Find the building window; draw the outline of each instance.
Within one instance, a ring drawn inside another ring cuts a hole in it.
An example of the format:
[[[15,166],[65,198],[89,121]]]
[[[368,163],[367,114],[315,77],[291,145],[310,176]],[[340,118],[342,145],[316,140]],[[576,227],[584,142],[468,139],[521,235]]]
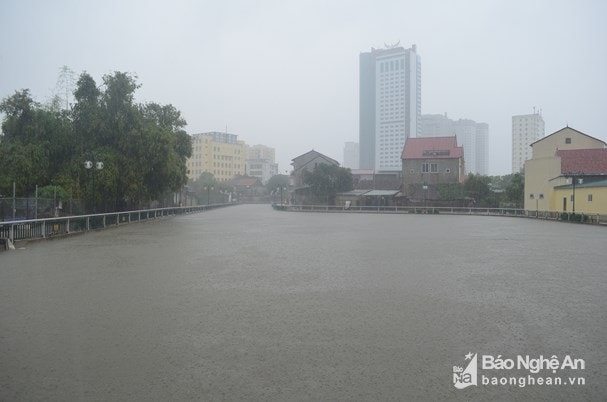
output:
[[[445,173],[451,173],[451,169],[450,168],[446,168],[445,171]]]
[[[573,202],[574,202],[574,198],[573,193],[570,197],[570,201]]]
[[[428,173],[429,171],[429,164],[427,163],[423,163],[425,164],[422,164],[421,168],[421,172],[424,173]]]
[[[410,169],[410,174],[414,174],[415,170],[414,172],[414,169]]]
[[[436,163],[431,163],[430,166],[430,172],[433,173],[438,173],[438,164]]]
[[[544,199],[544,194],[539,194],[539,199]]]
[[[588,194],[587,198],[588,202],[592,202],[593,200],[593,196],[592,194]]]
[[[530,199],[534,199],[535,198],[533,193],[532,192],[529,196]]]
[[[565,143],[567,144],[571,144],[571,137],[570,139],[569,137],[565,139]]]

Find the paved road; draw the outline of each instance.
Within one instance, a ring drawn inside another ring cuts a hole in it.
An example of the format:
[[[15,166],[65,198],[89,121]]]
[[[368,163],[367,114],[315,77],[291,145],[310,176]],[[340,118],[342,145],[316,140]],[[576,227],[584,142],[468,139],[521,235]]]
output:
[[[599,227],[500,217],[289,213],[272,211],[269,206],[245,205],[28,245],[25,249],[0,254],[0,400],[146,400],[260,400],[267,401],[306,400],[342,401],[361,400],[602,400],[607,394],[607,230]],[[478,352],[479,372],[499,376],[525,373],[480,370],[481,354],[514,358],[519,355],[584,358],[586,370],[552,373],[585,377],[585,386],[482,386],[457,390],[453,385],[453,365],[465,365],[464,354]]]

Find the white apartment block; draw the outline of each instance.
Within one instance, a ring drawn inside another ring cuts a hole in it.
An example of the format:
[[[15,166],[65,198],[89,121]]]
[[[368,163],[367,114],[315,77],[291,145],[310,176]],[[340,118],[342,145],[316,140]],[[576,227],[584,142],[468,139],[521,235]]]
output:
[[[408,49],[395,45],[380,49],[373,49],[369,52],[360,54],[360,120],[359,124],[360,168],[387,171],[400,171],[402,167],[401,156],[405,141],[408,137],[417,137],[420,131],[419,120],[421,113],[421,60],[415,45]]]
[[[253,159],[266,160],[272,163],[275,163],[275,150],[274,148],[259,144],[255,145],[247,146],[247,159]]]
[[[267,183],[271,177],[278,174],[278,165],[275,161],[275,149],[261,144],[251,146],[247,146],[246,174],[249,176],[259,178],[263,184]]]
[[[265,185],[269,181],[271,177],[278,174],[278,163],[272,163],[266,160],[260,159],[251,159],[246,161],[246,175],[249,176],[259,178],[261,182]]]
[[[534,114],[512,116],[512,173],[519,173],[523,170],[525,162],[532,158],[532,149],[531,144],[544,137],[545,133],[545,123],[540,113],[532,113]]]
[[[422,115],[420,121],[421,130],[420,137],[448,137],[456,134],[458,146],[463,146],[465,166],[465,174],[472,173],[476,174],[487,175],[489,170],[489,126],[485,123],[478,123],[469,119],[461,119],[454,121],[444,115],[435,114],[437,115]]]

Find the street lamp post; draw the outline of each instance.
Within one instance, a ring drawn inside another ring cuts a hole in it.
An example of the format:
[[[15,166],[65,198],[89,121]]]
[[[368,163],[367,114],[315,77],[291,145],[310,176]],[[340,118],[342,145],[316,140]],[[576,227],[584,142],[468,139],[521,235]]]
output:
[[[289,174],[288,170],[285,170],[286,180],[286,184],[285,188],[286,192],[286,204],[289,204]]]
[[[98,170],[102,170],[104,167],[104,162],[100,161],[95,161],[95,162],[88,160],[83,163],[85,164],[84,165],[85,169],[90,170],[92,169],[93,173],[93,192],[92,196],[93,200],[93,213],[96,213],[96,192],[95,185],[96,171]]]
[[[579,184],[581,184],[582,180],[582,179],[578,179],[578,176],[582,174],[580,173],[571,172],[567,174],[566,173],[566,177],[571,177],[572,183],[572,201],[571,199],[572,207],[572,214],[575,215],[575,195],[576,183],[579,180]]]
[[[208,191],[207,192],[207,205],[210,205],[210,192],[214,189],[213,186],[207,186],[209,185],[205,186],[204,185],[204,190]]]
[[[576,182],[577,180],[575,175],[574,174],[572,181],[573,194],[572,195],[572,212],[574,216],[575,214],[575,190]]]

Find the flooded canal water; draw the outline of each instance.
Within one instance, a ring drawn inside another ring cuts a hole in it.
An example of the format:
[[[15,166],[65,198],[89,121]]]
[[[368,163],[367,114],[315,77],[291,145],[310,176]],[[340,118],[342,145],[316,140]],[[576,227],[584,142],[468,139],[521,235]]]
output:
[[[277,212],[266,205],[245,205],[26,245],[25,249],[0,253],[0,400],[314,400],[337,401],[368,400],[602,400],[607,393],[607,228],[518,218],[454,216]],[[483,370],[483,355],[512,359],[523,356],[563,359],[567,355],[585,360],[585,370],[542,371],[531,376],[584,378],[585,385],[483,385],[482,377],[527,377],[528,370]],[[466,366],[466,354],[478,354],[478,385],[459,390],[454,387],[454,366]]]

